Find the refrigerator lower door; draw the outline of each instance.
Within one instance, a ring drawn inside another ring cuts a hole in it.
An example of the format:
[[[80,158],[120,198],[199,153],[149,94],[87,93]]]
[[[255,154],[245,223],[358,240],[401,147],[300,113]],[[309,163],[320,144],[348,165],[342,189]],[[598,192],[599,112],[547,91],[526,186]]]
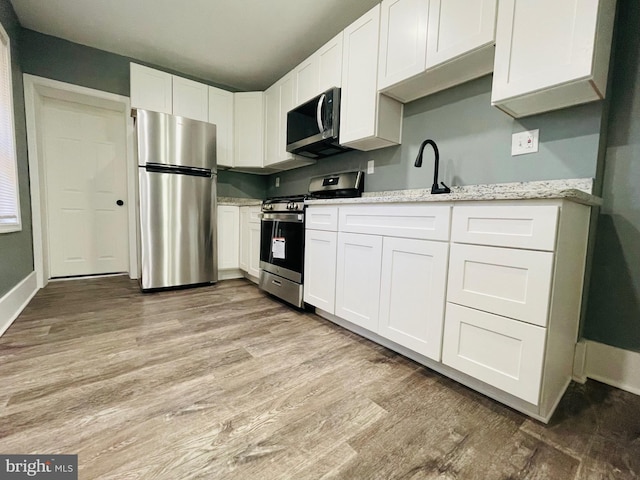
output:
[[[216,207],[216,176],[207,177],[201,176],[150,171],[140,167],[139,172],[140,202],[140,246],[141,286],[143,290],[155,289],[217,282]]]

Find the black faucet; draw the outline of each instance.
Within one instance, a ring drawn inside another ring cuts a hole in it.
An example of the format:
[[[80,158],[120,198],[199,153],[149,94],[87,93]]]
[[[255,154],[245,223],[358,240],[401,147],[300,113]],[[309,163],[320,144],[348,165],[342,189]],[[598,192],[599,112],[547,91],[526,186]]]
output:
[[[426,145],[428,144],[432,146],[435,154],[434,175],[434,182],[431,190],[431,194],[436,194],[451,193],[450,188],[443,183],[445,182],[440,182],[443,187],[439,187],[438,179],[439,163],[439,152],[436,144],[432,139],[427,139],[421,144],[415,163],[415,167],[421,167],[422,165],[423,151]]]

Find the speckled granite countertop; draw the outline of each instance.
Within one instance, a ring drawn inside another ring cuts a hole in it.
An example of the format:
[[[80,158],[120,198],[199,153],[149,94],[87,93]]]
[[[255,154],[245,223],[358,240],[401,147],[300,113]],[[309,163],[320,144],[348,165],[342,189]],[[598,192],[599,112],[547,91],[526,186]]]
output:
[[[309,200],[305,202],[310,205],[333,204],[380,203],[435,202],[505,200],[538,199],[565,199],[592,206],[603,204],[601,198],[591,194],[593,183],[591,178],[585,179],[575,179],[492,184],[451,187],[452,192],[448,194],[431,195],[430,189],[421,189],[373,192],[365,192],[361,198],[337,199]]]
[[[262,204],[262,200],[258,199],[243,198],[231,197],[217,197],[217,205],[243,206],[254,206]]]

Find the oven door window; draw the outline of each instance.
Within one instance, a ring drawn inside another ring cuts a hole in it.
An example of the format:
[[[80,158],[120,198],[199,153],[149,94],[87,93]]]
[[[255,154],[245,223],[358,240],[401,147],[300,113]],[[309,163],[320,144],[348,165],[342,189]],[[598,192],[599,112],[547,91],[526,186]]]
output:
[[[302,273],[304,250],[304,224],[298,221],[294,222],[279,220],[271,220],[263,219],[261,225],[261,242],[260,261],[275,265],[296,272]]]

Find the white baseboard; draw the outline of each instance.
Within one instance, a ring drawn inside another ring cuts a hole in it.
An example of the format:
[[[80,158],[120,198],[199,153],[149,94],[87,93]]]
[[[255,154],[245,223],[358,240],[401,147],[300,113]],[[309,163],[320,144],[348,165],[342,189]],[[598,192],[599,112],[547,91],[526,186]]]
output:
[[[218,280],[227,280],[234,279],[243,278],[243,275],[241,270],[232,268],[233,269],[219,269],[218,272]]]
[[[38,291],[36,272],[32,272],[0,299],[0,336],[6,331],[19,315]]]
[[[584,344],[585,353],[582,372],[578,372],[579,362],[574,362],[574,378],[578,381],[583,378],[590,378],[635,394],[640,396],[640,353],[619,348],[588,340],[583,340],[577,345]]]

